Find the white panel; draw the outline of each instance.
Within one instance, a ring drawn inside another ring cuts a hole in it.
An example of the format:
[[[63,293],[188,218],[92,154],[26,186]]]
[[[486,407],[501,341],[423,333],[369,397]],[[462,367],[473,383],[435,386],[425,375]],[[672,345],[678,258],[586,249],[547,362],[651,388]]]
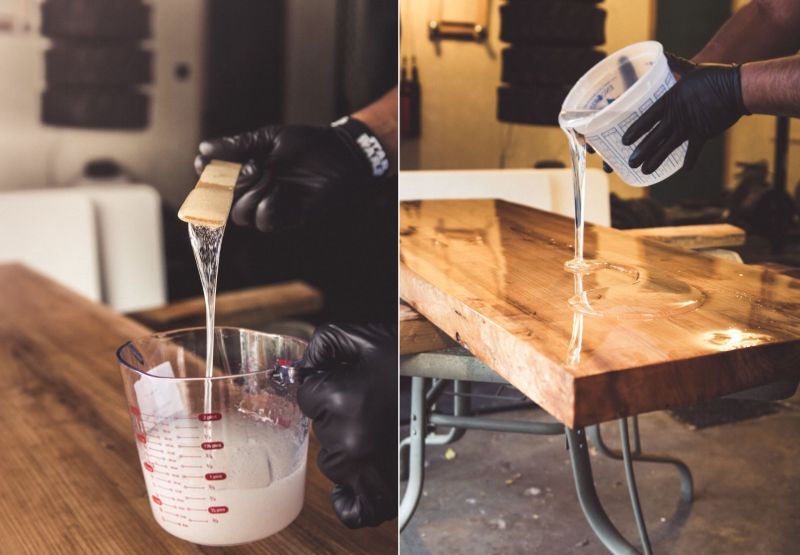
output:
[[[553,212],[570,217],[574,217],[574,198],[571,169],[511,169],[507,170],[400,171],[399,200],[496,198]],[[586,169],[586,218],[588,222],[610,226],[610,207],[608,177],[602,170]]]
[[[105,184],[79,187],[68,190],[89,200],[94,207],[97,220],[99,244],[99,254],[103,287],[103,300],[117,310],[122,312],[162,305],[166,302],[166,275],[164,255],[160,199],[156,189],[146,185],[117,185]]]
[[[21,262],[95,301],[101,300],[101,292],[98,247],[94,213],[92,205],[88,198],[66,192],[43,191],[0,193],[0,262]]]

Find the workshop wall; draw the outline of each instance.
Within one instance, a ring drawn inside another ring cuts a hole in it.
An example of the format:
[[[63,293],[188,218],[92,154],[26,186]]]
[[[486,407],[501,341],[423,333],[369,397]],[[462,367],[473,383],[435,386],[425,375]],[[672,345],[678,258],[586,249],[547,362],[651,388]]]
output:
[[[401,146],[401,169],[492,168],[503,164],[507,167],[529,167],[538,160],[555,159],[568,162],[568,147],[562,132],[558,128],[505,124],[496,120],[496,89],[500,82],[500,54],[505,44],[499,40],[499,10],[502,0],[492,0],[488,42],[484,44],[455,41],[441,41],[439,54],[427,35],[427,21],[437,18],[441,6],[444,19],[469,20],[475,12],[473,2],[449,2],[445,0],[401,0],[402,55],[409,57],[416,53],[422,87],[422,136],[415,140],[403,140]],[[606,52],[612,52],[628,44],[652,38],[655,14],[653,1],[607,0],[601,5],[608,13],[606,24],[607,43],[602,47]],[[745,117],[728,135],[725,183],[731,185],[737,161],[773,160],[775,118],[762,116]],[[788,177],[790,192],[800,178],[800,124],[793,121]],[[642,196],[645,190],[628,186],[612,174],[610,189],[625,198]],[[589,166],[600,167],[598,158],[589,156]],[[742,6],[746,0],[734,0],[734,10]]]
[[[771,172],[773,168],[776,117],[756,115],[743,118],[727,133],[728,137],[726,153],[726,167],[725,184],[731,184],[736,170],[736,161],[754,162],[767,159]],[[788,156],[787,181],[787,188],[790,194],[794,193],[800,179],[800,121],[794,117],[790,122],[790,142]],[[750,0],[733,0],[733,9],[738,10]]]
[[[5,2],[1,15],[4,22],[0,27],[0,74],[9,86],[0,87],[0,152],[0,189],[42,188],[66,184],[80,175],[86,161],[93,158],[113,158],[125,166],[137,180],[154,185],[169,204],[178,205],[185,194],[187,185],[195,180],[192,162],[199,135],[203,54],[204,2],[184,1],[152,3],[152,39],[143,44],[154,52],[153,85],[143,88],[150,96],[150,125],[143,130],[121,131],[99,131],[45,126],[40,123],[40,94],[44,89],[44,53],[50,41],[39,33],[38,2]],[[190,71],[185,77],[178,77],[175,70],[184,63]]]
[[[506,167],[531,167],[536,161],[557,159],[567,164],[569,157],[567,142],[563,132],[556,127],[509,125],[496,120],[496,89],[500,83],[501,53],[506,44],[499,40],[499,8],[502,0],[492,0],[488,41],[482,44],[448,40],[440,41],[440,54],[427,35],[428,20],[439,18],[440,5],[445,19],[470,20],[475,12],[473,1],[456,2],[444,0],[401,0],[401,54],[408,57],[416,53],[422,89],[422,136],[415,140],[401,140],[401,169],[491,168],[500,166],[504,157]],[[652,6],[650,1],[606,0],[602,6],[608,13],[606,27],[607,43],[602,48],[609,53],[629,43],[649,39],[652,33]],[[642,189],[629,187],[613,175],[610,189],[624,197],[642,196]],[[588,163],[592,167],[601,167],[597,157],[593,155]]]

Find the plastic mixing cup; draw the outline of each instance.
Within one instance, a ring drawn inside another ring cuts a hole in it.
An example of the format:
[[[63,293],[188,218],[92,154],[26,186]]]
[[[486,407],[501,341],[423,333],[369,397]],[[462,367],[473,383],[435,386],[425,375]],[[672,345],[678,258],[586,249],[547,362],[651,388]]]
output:
[[[157,334],[128,342],[119,348],[118,355],[141,466],[153,515],[162,528],[181,539],[204,545],[233,545],[260,540],[285,528],[298,516],[303,505],[309,425],[296,404],[296,386],[289,377],[293,362],[301,358],[307,343],[295,338],[232,328],[215,328],[214,376],[205,378],[206,328],[197,328]]]
[[[629,167],[627,162],[636,145],[624,146],[621,141],[622,136],[629,126],[675,83],[661,44],[655,41],[647,41],[630,45],[608,56],[589,70],[573,87],[563,103],[560,124],[564,127],[571,127],[585,137],[586,141],[611,167],[627,183],[634,186],[650,186],[672,175],[682,167],[687,149],[686,142],[673,152],[656,171],[648,175]]]

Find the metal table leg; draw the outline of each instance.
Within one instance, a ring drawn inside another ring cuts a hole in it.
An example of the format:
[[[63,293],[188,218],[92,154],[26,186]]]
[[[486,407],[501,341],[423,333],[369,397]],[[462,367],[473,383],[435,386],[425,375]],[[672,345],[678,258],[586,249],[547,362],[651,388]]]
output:
[[[584,430],[580,428],[576,430],[565,427],[577,492],[580,504],[589,524],[604,546],[615,555],[640,555],[638,551],[623,537],[610,520],[605,512],[597,495],[593,479],[588,447]]]
[[[669,464],[674,466],[678,470],[681,484],[681,497],[684,502],[691,503],[693,498],[693,480],[691,472],[687,465],[683,461],[665,454],[657,453],[642,453],[639,437],[638,428],[638,421],[637,417],[633,417],[634,425],[634,448],[631,456],[632,460],[660,464]],[[603,441],[599,425],[595,425],[587,428],[587,434],[589,438],[601,454],[607,457],[618,460],[623,460],[623,456],[620,451],[609,448]]]
[[[409,444],[410,453],[409,460],[409,476],[406,488],[398,509],[399,530],[402,531],[409,522],[415,511],[421,496],[424,480],[424,463],[425,441],[427,426],[426,398],[424,389],[425,379],[421,377],[413,377],[411,389],[411,414]]]
[[[471,383],[460,380],[453,380],[454,395],[453,406],[453,416],[469,418],[471,407],[470,398],[467,396],[471,389]],[[426,445],[446,445],[451,444],[461,439],[466,432],[466,428],[453,426],[447,433],[437,433],[431,432],[426,437]],[[430,395],[428,399],[430,403]]]
[[[640,504],[638,494],[631,457],[631,453],[628,433],[627,418],[619,419],[621,441],[624,464],[629,493],[631,499],[631,503],[641,542],[645,555],[652,555],[652,550]]]

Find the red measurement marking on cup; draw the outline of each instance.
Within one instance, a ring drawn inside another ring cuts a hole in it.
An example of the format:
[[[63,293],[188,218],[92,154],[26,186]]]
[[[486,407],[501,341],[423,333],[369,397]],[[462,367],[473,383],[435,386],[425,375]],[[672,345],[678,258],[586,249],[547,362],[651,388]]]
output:
[[[151,473],[155,471],[154,465],[149,462],[144,462],[143,466],[147,471],[151,472]]]
[[[209,442],[205,442],[201,443],[201,448],[205,450],[212,450],[221,449],[225,446],[224,445],[222,441],[213,441]]]
[[[160,498],[155,495],[152,495],[151,497],[154,503],[155,503],[160,506],[160,505],[164,504],[163,503]]]
[[[210,413],[204,413],[198,414],[197,419],[202,422],[217,421],[222,419],[222,414],[218,412],[212,412]]]
[[[136,440],[143,444],[146,444],[147,440],[146,434],[144,433],[136,433]]]
[[[212,514],[223,514],[228,512],[229,510],[227,506],[210,506],[212,507],[208,507],[208,512]]]
[[[205,475],[205,479],[211,481],[223,480],[227,477],[226,473],[222,472],[215,472],[213,473],[206,473]]]
[[[128,407],[130,411],[134,416],[141,416],[141,412],[139,408],[136,406],[132,405]]]

